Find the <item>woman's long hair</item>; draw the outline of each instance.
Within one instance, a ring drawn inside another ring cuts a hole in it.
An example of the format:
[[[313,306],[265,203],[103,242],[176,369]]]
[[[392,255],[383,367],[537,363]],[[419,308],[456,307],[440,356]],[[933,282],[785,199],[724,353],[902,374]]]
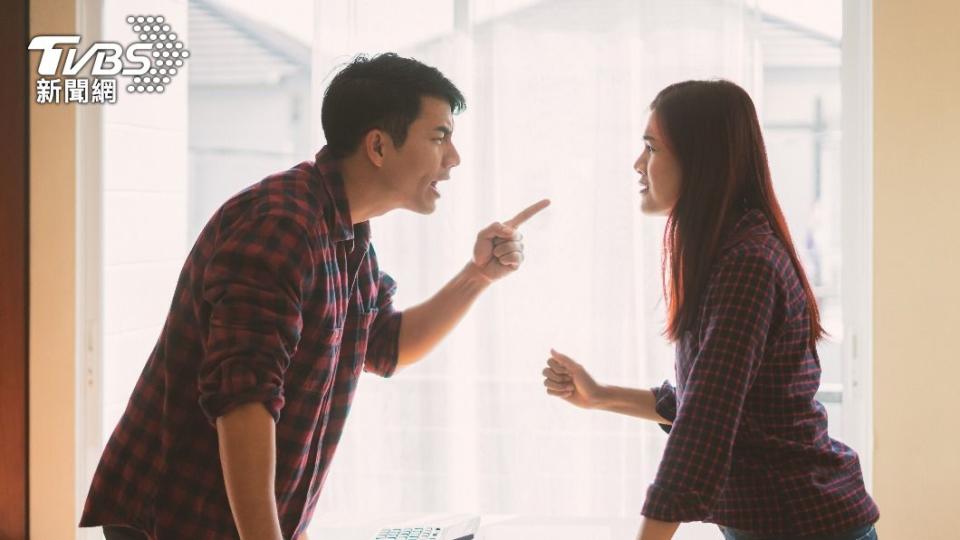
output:
[[[662,265],[664,294],[667,299],[668,316],[665,335],[674,342],[685,332],[694,329],[699,305],[721,245],[737,220],[745,211],[756,209],[765,215],[773,231],[789,254],[806,295],[812,345],[824,334],[815,297],[795,250],[782,212],[773,190],[764,142],[754,105],[748,94],[733,82],[719,81],[682,81],[663,89],[652,102],[651,109],[681,167],[681,182],[679,198],[668,218],[664,236],[664,251]]]

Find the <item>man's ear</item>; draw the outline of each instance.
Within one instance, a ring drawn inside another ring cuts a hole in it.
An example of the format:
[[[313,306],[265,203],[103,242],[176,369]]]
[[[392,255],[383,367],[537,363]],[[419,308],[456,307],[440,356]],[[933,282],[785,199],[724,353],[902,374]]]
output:
[[[383,165],[384,155],[386,145],[389,144],[389,136],[384,132],[378,129],[372,129],[364,136],[364,149],[368,158],[375,166],[380,167]]]

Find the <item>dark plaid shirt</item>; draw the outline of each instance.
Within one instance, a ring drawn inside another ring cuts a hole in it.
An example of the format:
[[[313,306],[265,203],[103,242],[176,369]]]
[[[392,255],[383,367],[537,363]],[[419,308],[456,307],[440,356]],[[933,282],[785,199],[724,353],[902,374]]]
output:
[[[674,421],[656,479],[648,490],[642,514],[665,521],[706,521],[738,529],[784,537],[842,531],[877,521],[879,512],[864,486],[858,456],[852,449],[828,436],[826,411],[814,398],[819,386],[821,369],[816,349],[811,344],[805,293],[786,249],[774,235],[763,213],[750,211],[739,221],[721,250],[700,306],[699,328],[682,336],[676,348],[676,389],[668,383],[654,390],[659,414]]]
[[[222,477],[215,420],[240,404],[261,401],[276,420],[276,501],[285,538],[301,533],[308,524],[343,429],[361,369],[389,377],[396,368],[401,314],[391,305],[396,283],[379,269],[366,222],[353,226],[337,164],[321,149],[316,162],[305,162],[248,188],[223,205],[201,233],[182,270],[167,321],[139,379],[127,407],[105,449],[87,499],[80,525],[129,524],[159,539],[214,539],[238,537]]]

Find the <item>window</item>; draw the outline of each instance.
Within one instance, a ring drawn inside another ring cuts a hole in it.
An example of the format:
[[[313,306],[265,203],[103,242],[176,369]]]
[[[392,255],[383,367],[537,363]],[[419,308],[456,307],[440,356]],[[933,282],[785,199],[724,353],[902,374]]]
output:
[[[185,7],[171,2],[167,15],[193,53],[186,72],[165,96],[128,96],[102,115],[102,184],[91,197],[102,198],[102,261],[97,261],[104,302],[99,325],[90,326],[102,347],[90,365],[95,380],[88,397],[101,414],[91,420],[90,472],[160,331],[183,257],[209,216],[230,195],[270,173],[311,157],[322,143],[318,106],[331,72],[357,52],[397,51],[438,67],[465,92],[469,109],[458,117],[454,138],[463,159],[432,216],[396,213],[374,220],[373,232],[382,267],[400,282],[398,305],[410,305],[430,296],[468,260],[474,234],[488,222],[505,218],[534,200],[549,196],[555,203],[524,231],[529,258],[521,271],[490,289],[454,333],[427,360],[388,380],[364,376],[313,522],[316,537],[335,530],[342,517],[466,511],[488,514],[558,515],[588,523],[601,517],[630,530],[659,461],[666,437],[654,426],[616,415],[579,410],[544,394],[539,375],[551,346],[572,355],[602,381],[631,386],[654,385],[672,376],[673,349],[661,338],[664,318],[659,279],[661,220],[640,216],[633,169],[650,101],[661,87],[681,79],[725,77],[748,89],[760,110],[776,188],[832,337],[820,345],[824,382],[820,398],[829,411],[832,434],[864,452],[869,418],[862,407],[848,409],[850,366],[849,320],[864,291],[844,284],[850,268],[863,268],[862,253],[845,249],[853,241],[867,242],[847,221],[867,203],[851,196],[844,178],[865,173],[841,159],[845,130],[851,125],[842,91],[857,56],[841,49],[840,4],[819,0],[800,10],[781,0],[662,0],[590,2],[583,0],[462,0],[417,2],[304,0],[277,7],[254,2],[189,1]],[[103,15],[106,36],[122,41],[122,14],[107,6]],[[713,538],[715,528],[690,526],[680,538]]]

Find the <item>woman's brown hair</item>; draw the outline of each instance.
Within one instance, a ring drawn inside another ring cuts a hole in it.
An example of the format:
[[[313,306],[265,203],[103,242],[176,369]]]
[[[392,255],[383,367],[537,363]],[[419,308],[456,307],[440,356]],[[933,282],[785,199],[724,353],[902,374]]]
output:
[[[734,83],[719,80],[680,82],[663,89],[652,102],[651,109],[681,167],[681,182],[679,199],[670,213],[664,235],[663,280],[668,312],[666,336],[674,341],[694,327],[701,298],[705,291],[711,269],[722,243],[736,221],[746,211],[756,209],[765,215],[773,232],[788,252],[806,294],[812,344],[824,334],[815,297],[792,242],[783,213],[774,193],[764,142],[754,104],[748,94]]]

